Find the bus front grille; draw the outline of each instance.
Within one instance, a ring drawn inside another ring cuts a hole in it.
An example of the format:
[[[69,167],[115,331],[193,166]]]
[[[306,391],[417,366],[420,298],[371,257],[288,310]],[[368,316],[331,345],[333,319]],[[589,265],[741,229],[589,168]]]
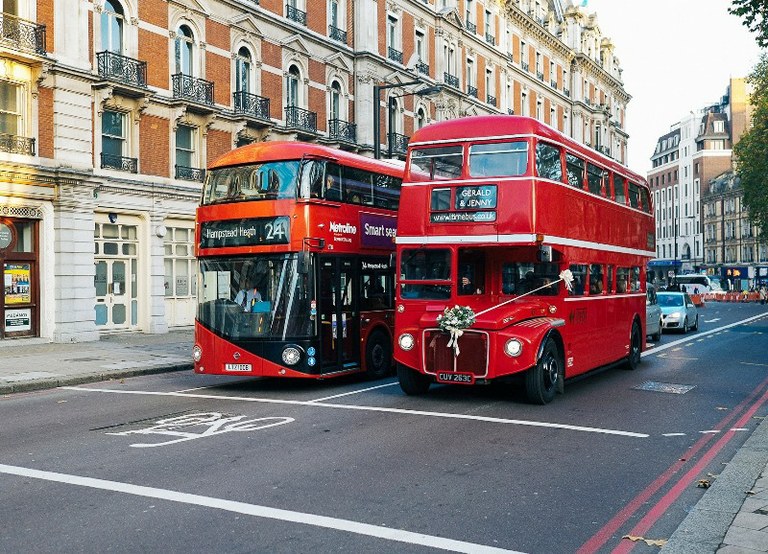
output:
[[[485,377],[488,372],[488,337],[486,333],[465,330],[459,341],[460,354],[455,356],[453,347],[447,346],[450,339],[450,335],[439,330],[427,330],[424,335],[425,353],[425,369],[427,373],[435,373],[439,371],[450,371],[470,373],[478,377]]]

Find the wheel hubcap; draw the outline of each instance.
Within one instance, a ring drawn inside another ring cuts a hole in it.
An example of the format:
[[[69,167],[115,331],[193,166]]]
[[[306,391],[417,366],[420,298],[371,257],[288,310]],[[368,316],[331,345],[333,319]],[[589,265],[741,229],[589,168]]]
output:
[[[551,355],[546,359],[545,368],[545,374],[547,389],[554,385],[557,381],[558,377],[558,365],[556,360]]]

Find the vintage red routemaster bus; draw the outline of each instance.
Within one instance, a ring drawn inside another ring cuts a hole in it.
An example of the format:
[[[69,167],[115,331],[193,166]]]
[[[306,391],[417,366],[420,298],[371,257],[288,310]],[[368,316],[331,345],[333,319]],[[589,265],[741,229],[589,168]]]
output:
[[[391,371],[394,288],[394,238],[403,167],[318,145],[295,142],[263,142],[238,148],[218,159],[209,168],[196,218],[196,255],[199,259],[197,312],[195,325],[194,368],[196,373],[253,376],[322,378],[363,371],[376,378]]]
[[[548,403],[563,387],[564,379],[623,360],[633,369],[638,365],[645,342],[645,271],[647,261],[655,255],[654,218],[648,186],[642,177],[613,160],[528,117],[493,115],[464,118],[432,124],[415,132],[409,144],[401,203],[408,210],[400,215],[397,232],[398,283],[396,306],[394,354],[400,385],[407,394],[424,394],[432,383],[483,384],[516,376],[524,377],[527,398],[536,403]],[[453,324],[454,334],[444,325],[452,314],[465,317],[463,322]]]

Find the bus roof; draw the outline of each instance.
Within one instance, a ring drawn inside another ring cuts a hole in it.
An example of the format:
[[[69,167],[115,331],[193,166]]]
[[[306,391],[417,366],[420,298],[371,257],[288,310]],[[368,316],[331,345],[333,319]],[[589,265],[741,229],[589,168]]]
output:
[[[379,160],[317,144],[294,141],[268,141],[250,144],[233,150],[221,156],[209,165],[209,169],[263,162],[287,160],[299,160],[305,157],[314,157],[334,161],[342,164],[402,178],[405,168],[394,163]]]
[[[633,172],[619,162],[600,153],[574,140],[553,128],[531,117],[513,115],[495,114],[487,115],[471,116],[433,123],[415,131],[409,142],[409,147],[438,142],[447,142],[466,141],[480,139],[500,139],[522,135],[534,135],[560,143],[599,161],[610,169],[617,170],[634,180],[645,183],[645,178]]]

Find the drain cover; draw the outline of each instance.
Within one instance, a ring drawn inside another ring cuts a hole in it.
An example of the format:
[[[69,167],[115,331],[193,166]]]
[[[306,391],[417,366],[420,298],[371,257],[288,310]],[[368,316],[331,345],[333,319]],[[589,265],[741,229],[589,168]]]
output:
[[[664,383],[651,381],[647,381],[640,385],[633,387],[634,389],[668,393],[675,394],[683,394],[694,388],[696,386],[668,383]]]

